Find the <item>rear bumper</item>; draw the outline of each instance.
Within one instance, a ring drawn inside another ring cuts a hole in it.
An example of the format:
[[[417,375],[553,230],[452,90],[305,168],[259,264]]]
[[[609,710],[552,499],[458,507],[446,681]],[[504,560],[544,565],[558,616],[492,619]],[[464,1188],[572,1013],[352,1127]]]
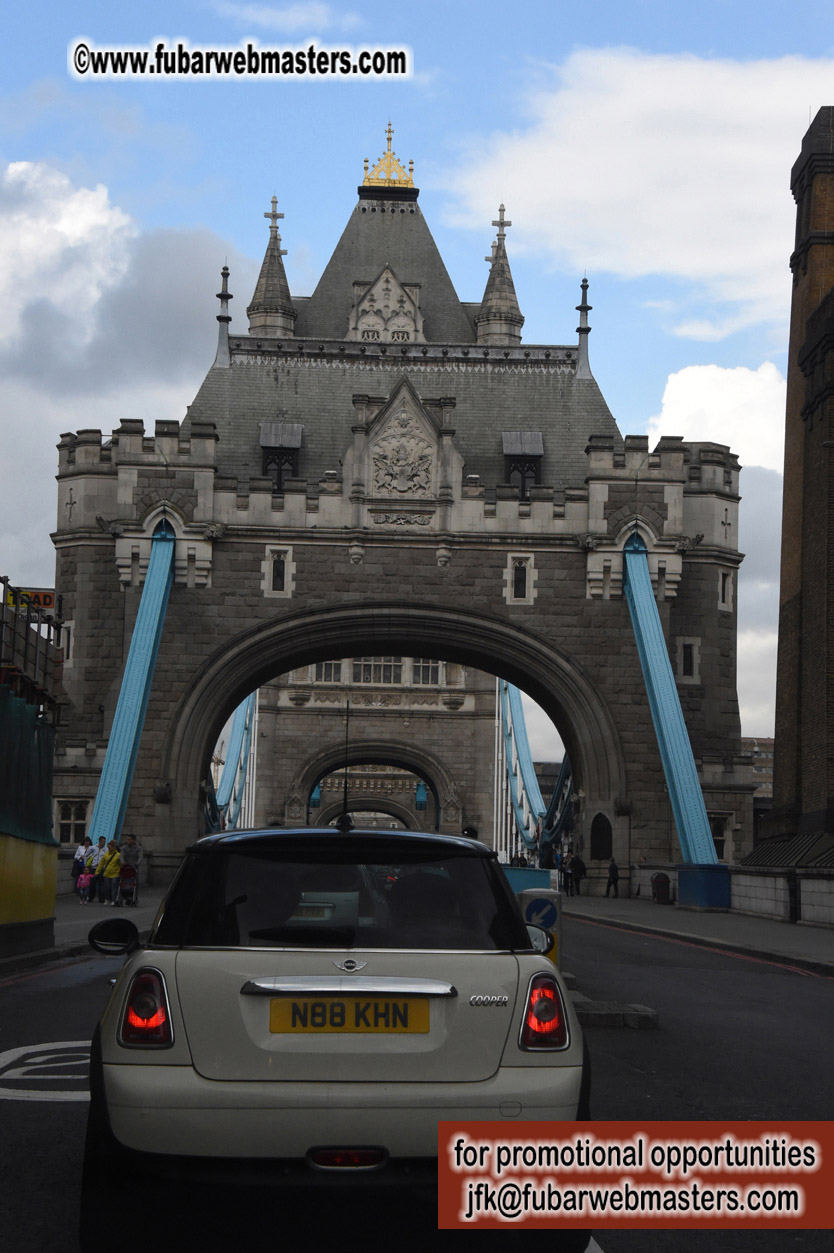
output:
[[[436,1159],[438,1122],[443,1120],[560,1121],[577,1118],[583,1071],[581,1066],[503,1068],[487,1081],[467,1084],[305,1083],[221,1082],[204,1080],[190,1066],[103,1065],[103,1087],[110,1127],[119,1145],[143,1153],[191,1158],[302,1161],[314,1146],[382,1146],[393,1160]],[[333,1173],[310,1171],[332,1183]]]

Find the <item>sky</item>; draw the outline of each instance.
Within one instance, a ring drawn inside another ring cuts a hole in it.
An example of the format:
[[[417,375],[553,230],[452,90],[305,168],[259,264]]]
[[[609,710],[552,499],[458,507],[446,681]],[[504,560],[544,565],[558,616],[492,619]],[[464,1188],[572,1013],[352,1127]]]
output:
[[[422,208],[461,300],[481,299],[498,204],[507,204],[508,249],[528,343],[575,344],[580,280],[589,278],[591,367],[623,434],[675,435],[729,444],[741,459],[739,687],[743,735],[773,734],[784,401],[794,216],[788,178],[810,120],[820,107],[834,102],[834,17],[829,3],[795,2],[599,0],[593,5],[534,0],[346,4],[172,0],[128,6],[95,0],[31,0],[4,11],[0,75],[0,571],[21,586],[53,585],[56,445],[61,432],[97,427],[109,434],[123,418],[181,419],[214,356],[220,268],[229,264],[234,326],[241,327],[267,240],[269,199],[276,194],[292,294],[309,296],[352,210],[364,160],[381,156],[390,119],[398,158],[413,159]],[[409,76],[102,75],[78,72],[87,49],[172,50],[179,41],[186,54],[222,49],[404,50]],[[533,755],[547,755],[545,730],[532,716]]]

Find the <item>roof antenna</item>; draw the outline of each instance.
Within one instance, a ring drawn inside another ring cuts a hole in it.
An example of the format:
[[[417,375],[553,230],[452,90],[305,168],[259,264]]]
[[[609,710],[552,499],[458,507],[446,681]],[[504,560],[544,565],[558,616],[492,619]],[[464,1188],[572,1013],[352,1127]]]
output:
[[[350,702],[348,697],[346,704],[345,737],[344,778],[343,801],[343,810],[337,819],[335,825],[339,831],[346,834],[353,829],[354,823],[348,811],[348,764],[349,736]]]

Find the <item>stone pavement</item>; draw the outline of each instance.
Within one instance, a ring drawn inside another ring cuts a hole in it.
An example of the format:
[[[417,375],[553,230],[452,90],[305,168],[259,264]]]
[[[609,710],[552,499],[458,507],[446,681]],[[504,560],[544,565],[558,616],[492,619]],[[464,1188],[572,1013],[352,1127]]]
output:
[[[92,956],[94,952],[87,943],[88,933],[95,923],[106,917],[124,915],[134,922],[143,936],[148,934],[163,896],[163,889],[144,886],[140,891],[139,902],[135,908],[116,908],[105,904],[93,903],[83,906],[76,895],[60,895],[55,900],[54,947],[36,952],[17,955],[0,960],[0,975],[39,966],[46,962],[87,955]]]
[[[568,928],[573,917],[647,933],[669,936],[704,947],[715,947],[809,971],[834,978],[834,928],[796,924],[733,912],[721,913],[684,909],[672,904],[662,905],[645,898],[606,898],[602,896],[564,897],[564,926]]]

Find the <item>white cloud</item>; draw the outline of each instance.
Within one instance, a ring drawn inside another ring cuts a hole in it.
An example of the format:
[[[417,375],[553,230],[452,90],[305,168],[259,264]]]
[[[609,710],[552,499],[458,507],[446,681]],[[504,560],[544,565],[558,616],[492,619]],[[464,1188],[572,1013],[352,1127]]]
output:
[[[807,103],[830,98],[834,59],[797,57],[743,62],[678,55],[656,55],[626,48],[575,51],[559,66],[547,67],[548,84],[528,97],[529,125],[474,142],[449,180],[460,199],[454,221],[481,229],[503,199],[514,222],[513,248],[551,257],[558,267],[606,271],[627,278],[661,275],[683,280],[677,332],[698,339],[719,338],[748,325],[786,322],[790,288],[785,262],[786,242],[793,238],[794,205],[785,180],[798,151],[797,137],[807,127]],[[709,302],[694,318],[688,301],[694,295]]]
[[[228,17],[240,22],[285,34],[305,34],[312,30],[322,31],[335,28],[341,30],[352,29],[361,23],[361,19],[354,13],[339,13],[330,5],[312,0],[281,7],[275,7],[263,4],[232,4],[220,0],[212,6],[220,16]]]
[[[738,455],[742,465],[764,467],[781,472],[783,467],[786,380],[774,364],[765,361],[756,371],[743,367],[725,368],[714,365],[689,366],[669,376],[663,396],[661,413],[648,420],[647,429],[652,446],[661,435],[678,435],[690,440],[727,444]]]
[[[126,214],[110,204],[107,189],[75,187],[66,176],[48,166],[19,163],[0,173],[0,296],[6,316],[0,331],[0,382],[3,398],[0,439],[0,572],[23,585],[51,585],[55,560],[48,534],[55,528],[57,441],[62,432],[96,427],[108,436],[124,418],[142,419],[150,432],[158,419],[181,420],[214,356],[219,270],[227,257],[242,319],[258,266],[206,230],[141,232]]]
[[[33,303],[33,292],[38,303],[62,314],[76,343],[87,343],[95,325],[91,316],[104,293],[122,281],[129,263],[129,247],[136,230],[128,215],[110,204],[107,191],[102,185],[92,188],[75,188],[64,174],[41,163],[19,162],[7,166],[0,181],[0,301],[4,310],[0,341],[8,343],[20,334],[25,308]]]
[[[742,734],[746,736],[773,736],[775,720],[775,681],[776,673],[777,633],[775,629],[767,631],[740,629],[738,633],[738,664],[737,683],[742,729]]]

